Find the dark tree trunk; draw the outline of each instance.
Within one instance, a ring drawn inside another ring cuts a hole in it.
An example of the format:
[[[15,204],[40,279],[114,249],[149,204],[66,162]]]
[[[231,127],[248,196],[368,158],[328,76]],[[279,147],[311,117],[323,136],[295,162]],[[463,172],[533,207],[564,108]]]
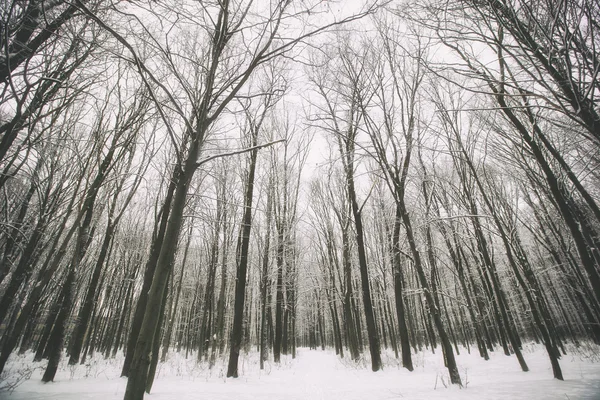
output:
[[[121,376],[129,376],[132,360],[147,304],[148,298],[148,293],[152,284],[156,268],[165,238],[171,207],[176,190],[184,183],[180,181],[180,176],[179,169],[175,168],[171,179],[169,185],[165,200],[158,215],[153,234],[153,239],[148,260],[145,267],[142,288],[136,306],[132,320],[127,343],[123,367],[121,372]]]
[[[243,332],[245,292],[247,277],[248,257],[249,249],[250,235],[252,224],[252,210],[254,183],[257,155],[259,150],[255,149],[251,153],[249,168],[244,201],[244,212],[242,226],[240,232],[240,251],[238,259],[238,266],[236,276],[234,312],[234,316],[231,337],[229,362],[226,376],[238,378],[238,363],[241,346]],[[253,145],[256,146],[256,136],[258,132],[253,132]]]
[[[152,388],[158,363],[158,357],[160,349],[161,337],[161,332],[163,329],[166,306],[167,302],[166,302],[169,291],[168,289],[164,291],[160,313],[153,340],[151,358],[145,390],[149,394]],[[168,280],[172,280],[169,277]],[[168,287],[168,281],[167,283],[167,289]]]
[[[49,359],[47,367],[42,378],[43,383],[53,381],[56,373],[61,356],[63,348],[65,336],[65,331],[71,305],[71,299],[74,280],[74,270],[71,265],[67,273],[67,276],[60,295],[60,309],[56,318],[53,329],[48,341],[47,346],[50,350],[49,355]]]
[[[214,292],[217,265],[218,263],[218,245],[221,226],[221,203],[217,204],[217,213],[214,231],[213,241],[211,245],[210,256],[210,260],[208,268],[208,276],[204,299],[204,304],[200,328],[199,343],[198,358],[199,362],[203,357],[207,359],[210,342],[210,338],[212,329]]]
[[[407,238],[413,257],[415,269],[421,285],[424,291],[424,295],[432,318],[438,332],[444,353],[447,367],[450,375],[451,383],[463,386],[455,359],[451,344],[445,329],[441,318],[440,311],[437,307],[430,289],[430,286],[427,280],[419,252],[417,248],[413,233],[412,227],[409,215],[403,205],[401,212],[403,222],[405,227]]]
[[[187,241],[182,260],[178,281],[175,288],[176,294],[169,312],[170,314],[167,320],[167,330],[164,336],[163,349],[161,356],[161,362],[165,362],[170,345],[172,333],[175,325],[175,320],[179,304],[183,278],[189,249],[191,243],[193,224],[190,224],[190,228]]]
[[[268,359],[267,336],[267,296],[270,279],[269,278],[269,258],[272,220],[273,196],[273,188],[269,187],[267,195],[266,224],[266,229],[263,253],[261,276],[261,284],[260,305],[261,303],[260,320],[259,345],[260,349],[260,369],[264,370],[264,362]],[[273,185],[271,181],[269,185]]]
[[[352,265],[350,258],[350,247],[347,231],[348,226],[347,225],[343,228],[342,235],[342,262],[344,266],[344,277],[345,283],[344,300],[343,304],[346,336],[352,360],[358,360],[360,356],[359,343],[352,303],[353,295]]]
[[[284,285],[283,280],[284,268],[285,236],[285,229],[282,222],[277,221],[278,243],[276,260],[277,266],[276,297],[275,324],[275,332],[273,354],[275,362],[279,364],[282,350],[283,328],[284,300]]]
[[[467,305],[467,309],[473,325],[480,355],[484,360],[489,360],[489,355],[483,338],[481,324],[471,298],[471,293],[468,287],[468,283],[463,266],[462,260],[454,249],[452,244],[444,227],[440,227],[450,254],[450,257],[458,274],[458,280],[461,286]]]
[[[335,291],[335,275],[333,272],[333,266],[330,266],[330,281],[331,279],[330,287],[327,291],[328,295],[328,302],[330,305],[330,310],[332,317],[333,328],[336,345],[336,354],[339,354],[342,359],[344,356],[344,348],[343,344],[342,335],[337,307],[337,303],[338,303],[333,294]]]
[[[228,230],[225,230],[222,253],[221,270],[221,278],[219,294],[217,305],[217,317],[215,334],[216,338],[213,342],[209,364],[210,367],[214,366],[216,360],[217,348],[220,354],[223,354],[225,347],[225,312],[227,280],[227,257],[229,249],[229,237]],[[227,208],[224,208],[223,219],[224,226],[228,226],[227,212]]]
[[[352,170],[348,170],[346,175],[347,179],[348,194],[352,209],[356,231],[356,235],[362,290],[364,309],[366,317],[369,346],[371,357],[372,371],[378,371],[382,367],[379,338],[377,331],[375,315],[372,300],[370,287],[369,276],[364,240],[364,236],[361,211],[358,204],[354,187],[354,179]],[[347,167],[353,169],[352,163]]]
[[[189,184],[197,168],[197,161],[200,151],[201,137],[194,137],[191,141],[187,158],[181,174],[175,171],[173,181],[175,186],[171,209],[164,233],[164,237],[157,260],[152,262],[156,267],[152,278],[141,325],[139,325],[139,333],[133,351],[124,400],[142,400],[147,378],[148,370],[150,363],[149,354],[151,354],[154,336],[160,315],[155,310],[160,310],[168,276],[170,275],[180,235]],[[199,127],[200,131],[204,132],[204,127]],[[132,327],[137,327],[134,320]],[[199,126],[204,122],[198,122]],[[167,196],[169,202],[171,196]],[[129,341],[135,340],[135,337]]]
[[[401,247],[400,229],[402,221],[402,208],[400,204],[397,204],[396,207],[392,238],[393,254],[392,258],[394,275],[394,289],[396,310],[400,340],[402,357],[402,366],[412,372],[413,366],[411,354],[409,336],[406,322],[406,318],[410,318],[405,310],[403,295],[404,281],[400,245]]]
[[[112,222],[112,215],[110,215],[108,224],[104,235],[104,239],[100,249],[100,253],[96,262],[83,305],[79,312],[71,338],[71,347],[69,365],[74,365],[78,363],[83,343],[85,333],[87,329],[91,316],[96,297],[96,292],[100,278],[101,271],[108,254],[108,252],[116,227]]]
[[[137,261],[133,272],[131,273],[127,287],[124,306],[122,310],[116,335],[116,339],[112,351],[111,355],[114,359],[124,340],[124,329],[126,325],[127,319],[131,312],[131,307],[133,300],[133,295],[134,281],[138,273],[140,265]]]

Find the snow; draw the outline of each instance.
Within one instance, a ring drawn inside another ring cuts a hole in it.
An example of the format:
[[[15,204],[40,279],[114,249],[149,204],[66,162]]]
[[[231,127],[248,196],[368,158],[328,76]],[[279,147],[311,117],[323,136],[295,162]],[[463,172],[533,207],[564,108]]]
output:
[[[451,385],[439,351],[435,354],[424,352],[414,355],[415,371],[409,372],[401,367],[391,353],[384,353],[385,370],[376,373],[370,372],[368,359],[355,363],[347,359],[341,360],[330,351],[299,349],[297,358],[293,360],[288,355],[279,366],[268,362],[264,371],[259,371],[257,354],[251,353],[240,360],[240,379],[225,378],[225,359],[220,360],[211,371],[205,363],[197,364],[192,354],[187,361],[183,355],[173,354],[166,363],[159,365],[158,375],[151,395],[146,395],[146,399],[161,400],[203,399],[210,400],[281,399],[292,400],[301,399],[356,400],[368,398],[373,400],[396,399],[487,399],[600,399],[600,348],[593,346],[574,349],[560,360],[565,382],[553,379],[550,364],[541,346],[530,344],[525,346],[524,353],[531,372],[521,372],[515,356],[507,357],[500,351],[493,352],[487,362],[474,353],[468,355],[465,348],[457,358],[464,388]],[[59,399],[64,400],[122,400],[127,380],[119,377],[122,358],[114,360],[93,359],[86,365],[70,367],[63,363],[53,383],[44,384],[40,381],[45,363],[30,363],[32,354],[11,358],[4,384],[29,371],[32,378],[23,382],[12,391],[0,390],[0,399],[17,400]]]

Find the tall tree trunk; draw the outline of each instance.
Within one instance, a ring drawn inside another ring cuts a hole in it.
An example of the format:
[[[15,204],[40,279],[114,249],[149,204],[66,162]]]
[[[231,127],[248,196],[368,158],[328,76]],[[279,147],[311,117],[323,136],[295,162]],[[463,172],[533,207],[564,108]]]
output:
[[[364,309],[366,317],[369,347],[371,358],[371,365],[374,372],[378,371],[382,366],[380,350],[379,336],[377,332],[376,321],[372,302],[369,278],[369,274],[367,262],[362,221],[362,215],[357,200],[354,186],[353,163],[349,162],[346,166],[346,176],[347,190],[355,223],[358,255]]]
[[[251,153],[248,175],[244,200],[244,212],[242,226],[240,232],[240,252],[238,258],[238,264],[236,276],[234,312],[233,326],[232,327],[229,359],[226,377],[238,378],[238,363],[243,333],[243,325],[245,294],[247,275],[250,235],[252,224],[252,210],[254,183],[257,155],[259,150],[255,149]],[[256,146],[256,137],[259,132],[254,132],[253,139],[253,145]]]
[[[108,252],[116,227],[112,222],[112,215],[109,215],[109,220],[106,229],[98,258],[95,265],[87,292],[83,304],[75,321],[75,326],[71,336],[71,345],[69,365],[74,365],[78,363],[80,357],[84,336],[88,326],[91,316],[101,271],[107,257]]]
[[[405,310],[403,296],[404,280],[402,266],[400,229],[402,222],[402,208],[398,203],[396,207],[392,238],[393,254],[392,258],[394,275],[394,287],[395,301],[400,339],[402,358],[402,366],[412,372],[413,366],[411,354],[409,336],[406,322],[406,318],[410,318]]]
[[[149,256],[144,271],[143,283],[133,316],[129,333],[121,376],[128,376],[144,316],[145,311],[148,299],[148,295],[159,259],[163,245],[171,211],[171,207],[176,191],[184,182],[179,181],[184,178],[181,177],[179,168],[175,168],[172,175],[164,202],[158,215],[153,234],[153,239]]]
[[[67,276],[60,295],[60,310],[56,318],[52,332],[48,341],[47,346],[50,350],[49,355],[49,360],[45,371],[42,378],[43,383],[53,381],[56,373],[61,356],[64,344],[66,323],[68,318],[72,299],[71,299],[75,273],[72,265],[67,272]]]
[[[127,323],[128,317],[131,313],[131,308],[133,301],[133,294],[134,282],[137,276],[140,269],[140,263],[136,260],[134,268],[130,275],[129,280],[127,284],[127,288],[124,305],[122,310],[118,328],[117,331],[116,338],[112,352],[111,357],[115,357],[122,344],[124,340],[125,327]]]
[[[209,364],[210,367],[214,366],[216,360],[217,348],[220,354],[224,352],[226,340],[225,335],[225,308],[227,292],[227,265],[230,239],[229,238],[228,230],[225,230],[222,253],[221,270],[221,278],[218,301],[217,302],[217,317],[215,335],[216,337],[213,342]],[[223,220],[224,226],[228,226],[227,212],[227,208],[224,209]]]
[[[260,369],[264,370],[264,362],[268,359],[267,336],[267,298],[268,288],[270,280],[269,275],[269,259],[271,232],[273,204],[273,193],[272,182],[270,182],[270,186],[267,193],[266,225],[266,229],[263,253],[261,277],[261,295],[260,330],[259,342],[260,350]]]
[[[166,301],[169,291],[168,289],[164,290],[164,291],[160,313],[158,322],[156,326],[156,330],[154,335],[152,349],[151,358],[145,390],[149,394],[152,388],[158,363],[158,355],[160,350],[161,334],[164,324],[164,319],[166,307]],[[169,282],[170,278],[166,278]],[[168,287],[168,281],[167,283],[167,289]]]
[[[277,221],[277,230],[278,234],[276,263],[277,263],[276,297],[275,324],[275,332],[273,353],[275,362],[279,364],[282,350],[283,328],[284,304],[284,293],[285,287],[283,282],[285,249],[285,229],[283,221]],[[286,206],[284,203],[284,211]]]
[[[407,238],[413,257],[415,269],[421,285],[424,291],[424,295],[443,347],[447,367],[450,377],[452,383],[462,386],[461,379],[455,359],[451,344],[445,329],[441,318],[440,311],[437,307],[430,288],[416,244],[409,215],[403,204],[401,212],[402,218],[405,228]]]
[[[212,328],[212,317],[214,305],[214,287],[216,275],[216,271],[218,262],[218,249],[221,226],[222,202],[218,200],[217,209],[217,214],[214,228],[213,239],[211,246],[209,263],[208,268],[208,275],[204,299],[204,304],[200,328],[199,340],[198,361],[201,361],[202,357],[207,358],[210,343],[210,339]]]
[[[36,352],[34,356],[34,361],[41,361],[46,353],[47,344],[49,340],[51,334],[59,312],[61,308],[63,291],[61,290],[59,298],[55,302],[52,306],[44,323],[44,327],[43,332],[37,346]]]
[[[170,274],[178,244],[189,185],[197,168],[197,161],[200,151],[201,137],[196,136],[191,139],[188,155],[179,179],[173,179],[175,187],[171,210],[156,265],[149,291],[141,325],[139,327],[139,331],[129,371],[128,380],[124,400],[142,400],[150,362],[149,356],[152,350],[152,343],[160,315],[155,310],[160,310],[162,306],[163,293],[166,288],[167,279]],[[199,128],[203,133],[205,129]],[[204,122],[198,122],[199,126]],[[173,175],[179,176],[177,172]]]
[[[175,288],[176,292],[172,307],[170,309],[170,314],[167,320],[167,330],[164,336],[163,349],[161,356],[161,362],[165,362],[170,345],[172,333],[175,325],[175,320],[178,308],[182,285],[183,277],[187,260],[188,253],[192,237],[193,224],[190,223],[190,227],[180,270],[178,281]]]
[[[342,231],[342,262],[344,266],[344,277],[345,285],[343,306],[344,310],[345,328],[349,348],[352,360],[358,360],[360,356],[359,343],[352,304],[353,292],[352,266],[350,257],[350,246],[347,229],[347,224]]]

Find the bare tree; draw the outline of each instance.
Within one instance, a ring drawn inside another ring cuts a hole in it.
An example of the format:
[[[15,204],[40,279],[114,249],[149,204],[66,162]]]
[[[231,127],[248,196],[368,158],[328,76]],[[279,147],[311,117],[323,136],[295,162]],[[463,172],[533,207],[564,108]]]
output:
[[[346,192],[353,217],[356,233],[356,237],[363,303],[365,311],[372,367],[372,371],[377,371],[381,368],[380,345],[372,300],[363,225],[362,220],[362,211],[365,204],[359,205],[355,181],[357,136],[363,122],[363,114],[361,108],[361,100],[371,94],[362,92],[370,89],[364,86],[365,75],[369,72],[364,59],[364,54],[356,54],[354,50],[348,46],[343,46],[338,49],[335,60],[329,63],[329,73],[319,75],[315,73],[312,78],[318,92],[323,101],[323,105],[316,105],[322,109],[322,114],[316,117],[320,122],[323,129],[334,135],[334,139],[337,143],[345,180]],[[338,72],[337,79],[330,84],[327,80],[332,78]],[[340,71],[334,71],[332,65],[334,61]]]

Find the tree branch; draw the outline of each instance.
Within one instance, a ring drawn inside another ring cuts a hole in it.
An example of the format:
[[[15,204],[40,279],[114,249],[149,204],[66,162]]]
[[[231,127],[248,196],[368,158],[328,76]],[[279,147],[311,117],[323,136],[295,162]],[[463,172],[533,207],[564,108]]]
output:
[[[268,143],[234,151],[210,156],[198,162],[196,165],[197,168],[208,162],[219,158],[231,156],[241,154],[273,145],[281,142],[285,142],[285,139],[282,139],[274,141]]]

